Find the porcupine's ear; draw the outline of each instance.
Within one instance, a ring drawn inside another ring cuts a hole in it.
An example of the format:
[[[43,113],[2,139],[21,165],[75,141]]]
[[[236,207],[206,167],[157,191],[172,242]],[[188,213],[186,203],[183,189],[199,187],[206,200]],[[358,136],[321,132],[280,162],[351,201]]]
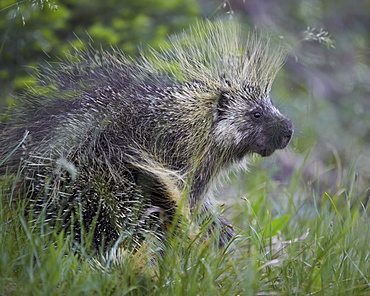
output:
[[[215,112],[214,120],[216,121],[219,119],[223,118],[228,108],[229,104],[229,96],[227,91],[224,90],[219,93],[217,100],[217,106]]]
[[[229,102],[228,87],[229,89],[232,85],[231,81],[228,79],[227,79],[225,74],[222,74],[221,77],[220,76],[223,86],[223,88],[221,89],[219,94],[217,98],[217,107],[215,117],[215,119],[222,117],[222,116],[228,108]]]

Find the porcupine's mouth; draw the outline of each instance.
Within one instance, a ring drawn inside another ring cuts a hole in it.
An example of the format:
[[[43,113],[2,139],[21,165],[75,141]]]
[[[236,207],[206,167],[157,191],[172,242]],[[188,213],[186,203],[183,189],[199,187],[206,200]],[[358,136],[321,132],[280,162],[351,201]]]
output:
[[[273,154],[275,150],[276,149],[264,149],[258,152],[257,153],[263,157],[267,157]]]

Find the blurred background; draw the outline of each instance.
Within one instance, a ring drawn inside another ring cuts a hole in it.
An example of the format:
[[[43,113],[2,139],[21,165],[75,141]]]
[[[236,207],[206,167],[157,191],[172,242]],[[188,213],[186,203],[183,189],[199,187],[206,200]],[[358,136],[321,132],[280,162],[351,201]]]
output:
[[[137,55],[140,50],[145,50],[149,47],[159,48],[165,41],[167,36],[185,29],[198,18],[233,18],[252,27],[267,27],[287,40],[293,46],[285,66],[280,72],[273,86],[272,98],[279,107],[295,124],[295,136],[288,150],[280,151],[268,159],[257,159],[250,170],[263,172],[280,186],[289,183],[293,173],[302,170],[300,182],[306,184],[308,198],[311,190],[322,194],[327,191],[332,195],[341,195],[348,186],[355,186],[359,196],[365,203],[369,197],[370,175],[370,1],[366,0],[155,0],[49,0],[0,0],[0,108],[4,111],[1,120],[6,120],[6,109],[17,104],[16,94],[35,84],[35,69],[41,65],[50,66],[62,59],[75,47],[80,49],[90,45],[104,48],[117,47],[129,55]],[[257,174],[237,174],[232,180],[239,186],[229,188],[220,195],[244,195],[246,191],[258,186],[258,180],[253,179]]]

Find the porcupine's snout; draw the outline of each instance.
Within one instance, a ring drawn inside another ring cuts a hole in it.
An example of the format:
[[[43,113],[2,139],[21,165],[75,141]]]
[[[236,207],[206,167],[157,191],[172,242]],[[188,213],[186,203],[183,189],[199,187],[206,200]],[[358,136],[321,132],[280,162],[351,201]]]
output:
[[[291,121],[282,115],[280,118],[272,122],[265,124],[265,126],[256,138],[255,144],[253,146],[251,150],[256,153],[264,157],[272,155],[274,151],[280,149],[284,149],[288,145],[292,138],[294,129]]]
[[[289,143],[293,135],[294,128],[292,123],[289,119],[285,118],[285,122],[283,127],[282,129],[282,133],[281,145],[276,149],[284,149]]]

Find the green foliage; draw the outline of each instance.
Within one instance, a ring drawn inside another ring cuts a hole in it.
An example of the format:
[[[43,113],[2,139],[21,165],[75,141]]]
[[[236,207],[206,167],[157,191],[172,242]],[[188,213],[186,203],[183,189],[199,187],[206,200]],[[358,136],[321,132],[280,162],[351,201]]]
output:
[[[308,27],[306,31],[303,32],[304,38],[303,36],[303,40],[307,40],[305,41],[312,40],[317,41],[320,43],[324,44],[329,48],[335,48],[334,43],[336,43],[332,39],[329,33],[329,32],[324,31],[322,28],[319,30],[314,29],[316,28],[312,28]]]
[[[5,102],[8,106],[12,100],[10,96],[11,92],[23,90],[26,85],[35,85],[35,79],[30,78],[36,72],[32,68],[42,64],[64,58],[67,52],[71,51],[75,47],[82,49],[92,44],[98,47],[108,48],[115,45],[129,55],[136,55],[141,48],[153,47],[158,49],[169,34],[187,27],[188,25],[199,12],[195,1],[176,0],[166,1],[156,0],[126,1],[114,0],[102,1],[98,0],[88,1],[74,1],[70,0],[58,1],[26,0],[22,1],[4,0],[0,4],[0,77],[1,81],[0,106]]]
[[[85,247],[77,244],[68,236],[48,230],[47,225],[34,224],[23,217],[22,208],[14,209],[9,202],[11,194],[1,190],[0,229],[0,284],[4,295],[213,295],[368,295],[370,291],[370,268],[368,242],[370,238],[370,216],[356,189],[354,176],[350,173],[352,186],[348,186],[346,177],[339,181],[338,187],[345,188],[332,195],[314,193],[303,183],[300,169],[296,171],[291,182],[283,189],[262,170],[248,176],[251,188],[248,192],[248,198],[236,199],[234,205],[226,211],[233,220],[237,234],[235,240],[224,249],[216,248],[212,238],[205,239],[206,229],[194,230],[191,225],[182,224],[182,231],[191,235],[171,235],[166,246],[161,248],[149,241],[135,254],[124,252],[103,258],[89,253]],[[7,188],[12,182],[9,177],[7,181],[2,181],[1,188]]]

